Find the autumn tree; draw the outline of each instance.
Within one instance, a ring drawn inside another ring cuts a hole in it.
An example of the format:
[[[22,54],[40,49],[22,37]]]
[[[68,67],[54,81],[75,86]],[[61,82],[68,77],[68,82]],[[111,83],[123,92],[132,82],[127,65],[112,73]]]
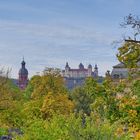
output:
[[[140,43],[134,42],[125,41],[125,42],[119,49],[118,47],[119,53],[117,55],[119,61],[125,64],[127,66],[125,67],[132,68],[137,68],[138,64],[140,61]]]
[[[35,98],[39,98],[44,96],[47,95],[48,92],[56,93],[58,92],[63,93],[67,93],[67,91],[64,85],[64,81],[60,74],[60,73],[59,69],[47,68],[43,71],[43,75],[40,76],[38,75],[33,76],[30,81],[28,85],[26,90],[25,91],[25,95],[26,97]]]
[[[4,127],[19,126],[21,125],[22,121],[23,120],[19,117],[21,117],[19,112],[20,112],[22,101],[22,94],[21,94],[19,89],[15,86],[9,78],[8,75],[9,77],[9,71],[3,71],[5,70],[1,71],[0,82],[0,117],[1,115],[0,120],[0,125]]]
[[[0,72],[0,110],[4,110],[9,108],[10,106],[10,102],[11,104],[10,100],[12,99],[12,95],[8,87],[8,77],[9,71],[7,71],[7,72],[2,69]]]
[[[133,30],[133,35],[134,37],[129,36],[129,37],[124,39],[124,42],[122,46],[118,49],[119,51],[118,55],[117,56],[120,62],[122,62],[127,65],[125,66],[132,67],[136,67],[138,62],[140,61],[140,41],[135,37],[139,37],[140,33],[140,18],[137,16],[130,14],[128,16],[124,17],[124,19],[122,23],[121,22],[121,27],[128,29],[129,31],[132,30]]]
[[[49,93],[48,94],[45,98],[43,102],[43,104],[41,108],[42,115],[44,119],[48,119],[54,115],[57,115],[55,114],[60,115],[58,114],[63,115],[68,117],[74,110],[74,103],[67,97],[69,96],[59,93],[55,94]]]

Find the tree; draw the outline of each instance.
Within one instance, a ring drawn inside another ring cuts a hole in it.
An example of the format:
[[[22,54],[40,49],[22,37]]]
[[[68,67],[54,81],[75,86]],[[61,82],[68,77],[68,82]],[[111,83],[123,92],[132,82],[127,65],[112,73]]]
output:
[[[41,109],[42,115],[44,119],[48,119],[52,117],[52,116],[56,114],[60,114],[66,116],[70,115],[73,112],[74,108],[74,104],[70,99],[69,101],[68,96],[60,93],[55,94],[51,93],[49,93],[45,98],[43,102],[43,105]]]
[[[0,110],[4,110],[8,109],[11,105],[11,101],[13,100],[13,95],[9,89],[9,85],[8,80],[9,71],[6,72],[2,69],[0,72]]]
[[[119,49],[118,48],[119,52],[117,55],[119,61],[123,63],[128,67],[130,68],[134,68],[137,67],[137,64],[140,60],[140,41],[137,41],[136,36],[139,36],[140,34],[140,18],[137,16],[130,14],[128,16],[124,17],[124,21],[121,24],[121,26],[125,28],[127,27],[129,30],[130,32],[131,28],[134,32],[134,36],[133,40],[129,35],[128,39],[124,39],[124,43]]]
[[[81,112],[81,111],[86,114],[89,115],[90,115],[91,109],[90,107],[92,103],[96,100],[96,97],[100,95],[101,92],[100,92],[102,89],[102,87],[98,85],[96,81],[91,77],[87,78],[84,85],[82,86],[84,87],[79,87],[75,89],[74,90],[71,94],[71,96],[73,100],[75,103],[75,109],[77,113]]]
[[[140,35],[140,20],[138,16],[135,16],[131,14],[129,14],[129,15],[125,17],[123,23],[120,25],[123,27],[130,27],[129,32],[131,28],[134,32],[134,38],[131,38],[129,35],[128,39],[124,39],[124,42],[121,47],[118,48],[118,52],[119,51],[117,55],[118,60],[125,65],[126,69],[127,67],[129,71],[129,78],[131,79],[135,77],[139,74],[138,65],[140,62],[140,41],[136,40],[138,39],[135,37]]]
[[[119,53],[117,55],[119,61],[125,64],[126,67],[131,68],[137,68],[138,64],[139,61],[140,63],[140,43],[130,42],[125,42],[119,49],[118,47]]]
[[[77,88],[71,93],[72,95],[71,96],[75,104],[75,112],[78,113],[82,112],[88,115],[90,115],[91,110],[90,109],[90,105],[92,102],[92,100],[89,94],[87,94],[84,88],[80,87],[78,88]]]
[[[136,43],[140,43],[140,41],[137,41],[136,37],[140,35],[140,18],[137,16],[130,14],[128,16],[124,17],[124,21],[121,23],[121,27],[127,28],[125,27],[130,27],[129,31],[130,30],[132,29],[134,33],[133,36],[134,36],[133,39],[129,36],[129,39],[127,41]]]
[[[28,99],[29,97],[34,99],[36,98],[39,98],[46,95],[50,92],[54,93],[58,93],[58,92],[66,94],[67,92],[67,91],[64,85],[64,81],[60,74],[60,72],[56,69],[48,68],[46,69],[45,69],[42,76],[38,76],[38,75],[32,77],[28,85],[26,90],[25,91],[25,95]]]
[[[0,125],[4,127],[18,126],[22,125],[22,121],[20,113],[19,113],[21,109],[22,99],[22,94],[21,94],[19,89],[14,85],[13,84],[9,78],[8,79],[9,73],[9,71],[6,71],[6,73],[3,69],[1,72],[0,81]]]

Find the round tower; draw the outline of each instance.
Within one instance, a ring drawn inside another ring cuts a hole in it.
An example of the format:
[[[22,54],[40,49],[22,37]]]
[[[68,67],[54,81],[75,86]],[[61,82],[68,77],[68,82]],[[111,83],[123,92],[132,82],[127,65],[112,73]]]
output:
[[[21,63],[21,67],[19,71],[19,77],[18,81],[19,79],[18,85],[19,83],[19,88],[21,89],[25,89],[27,87],[28,81],[28,71],[25,67],[26,64],[23,57],[23,61]]]
[[[89,77],[92,76],[92,65],[90,63],[88,66],[88,75]]]

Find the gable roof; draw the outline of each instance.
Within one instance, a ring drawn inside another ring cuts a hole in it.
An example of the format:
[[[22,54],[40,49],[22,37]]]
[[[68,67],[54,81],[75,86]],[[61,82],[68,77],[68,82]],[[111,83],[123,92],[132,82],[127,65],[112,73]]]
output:
[[[124,62],[123,64],[122,62],[118,64],[114,66],[112,67],[114,68],[125,68]]]
[[[114,68],[126,68],[124,63],[120,62],[122,63],[120,63],[116,65],[112,67]],[[137,64],[137,66],[140,66],[140,60]]]

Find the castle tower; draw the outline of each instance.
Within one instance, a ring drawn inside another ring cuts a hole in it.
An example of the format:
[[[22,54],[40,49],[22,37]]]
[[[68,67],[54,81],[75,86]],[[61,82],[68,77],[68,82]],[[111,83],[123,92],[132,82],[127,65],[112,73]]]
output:
[[[79,69],[81,70],[84,69],[84,66],[81,62],[79,65]]]
[[[92,65],[90,63],[88,66],[88,77],[92,76]]]
[[[66,62],[65,71],[65,76],[68,77],[69,77],[69,72],[70,68],[68,62]]]
[[[70,68],[68,62],[66,62],[65,71],[69,71]]]
[[[98,70],[97,63],[94,68],[94,77],[97,78],[98,76]]]
[[[27,87],[28,81],[28,71],[25,67],[25,63],[26,64],[24,60],[24,57],[23,60],[21,64],[21,67],[19,71],[19,75],[18,84],[19,88],[23,90]]]

